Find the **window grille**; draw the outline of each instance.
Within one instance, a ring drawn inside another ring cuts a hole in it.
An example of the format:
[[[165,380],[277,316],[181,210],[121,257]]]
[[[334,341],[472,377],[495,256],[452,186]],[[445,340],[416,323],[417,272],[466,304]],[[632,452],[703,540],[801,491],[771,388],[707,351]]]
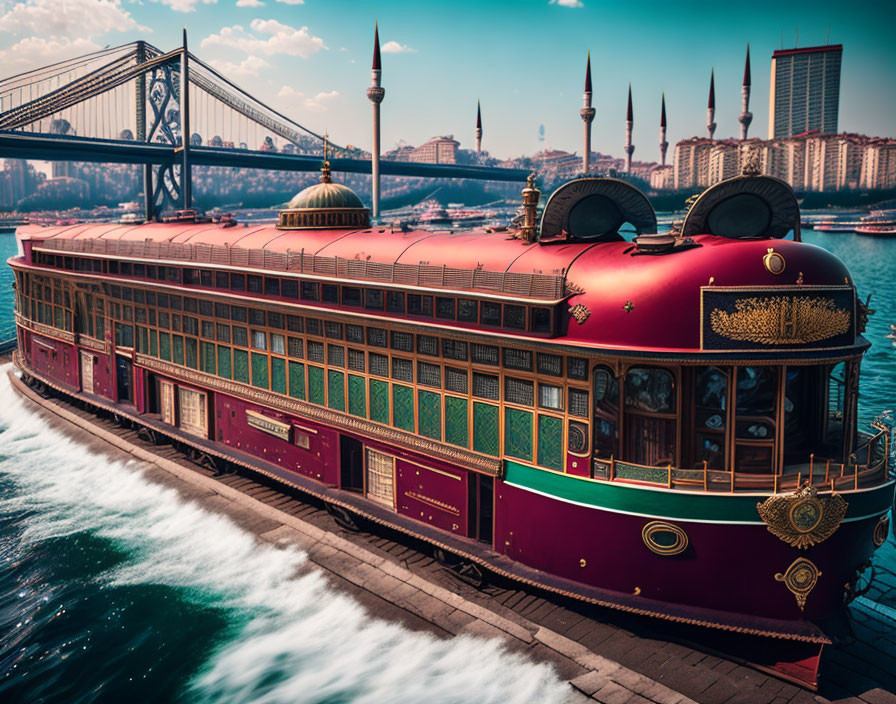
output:
[[[184,299],[184,311],[188,312],[197,313],[198,311],[198,303],[197,299],[188,297]],[[126,292],[130,289],[125,289]]]
[[[436,317],[443,319],[448,319],[453,320],[455,317],[455,299],[451,298],[436,297]]]
[[[503,361],[506,368],[525,371],[532,371],[532,354],[530,351],[513,348],[503,348]]]
[[[347,324],[345,327],[346,339],[347,341],[356,343],[363,344],[364,340],[364,328],[359,325]]]
[[[345,359],[345,348],[337,345],[327,345],[327,352],[328,362],[331,366],[344,367]]]
[[[322,335],[322,328],[321,321],[317,319],[306,319],[306,332],[311,335],[320,336]]]
[[[394,357],[392,359],[392,378],[397,380],[409,382],[413,381],[413,367],[411,361],[406,359]]]
[[[348,368],[354,371],[365,372],[365,353],[362,351],[349,348],[348,351]]]
[[[500,326],[501,322],[501,304],[487,301],[482,301],[480,308],[481,321],[482,325]]]
[[[342,301],[343,305],[352,306],[361,306],[362,303],[361,298],[361,289],[354,287],[343,287],[342,292]]]
[[[343,335],[343,329],[342,324],[334,321],[325,321],[325,332],[327,338],[336,339],[342,339]]]
[[[473,397],[482,398],[492,400],[499,400],[499,381],[497,376],[473,372]]]
[[[450,391],[461,394],[468,394],[468,375],[466,371],[449,367],[445,367],[445,388]]]
[[[292,332],[303,332],[304,327],[302,318],[297,316],[291,315],[287,315],[287,329]]]
[[[287,298],[298,299],[298,281],[284,279],[281,283],[282,296]]]
[[[255,275],[247,275],[247,290],[252,293],[262,293],[262,277]]]
[[[248,345],[248,332],[246,328],[237,326],[232,327],[233,337],[233,343],[238,346],[247,347]]]
[[[508,304],[504,306],[504,326],[509,328],[518,329],[526,329],[526,308],[522,306]]]
[[[588,392],[580,389],[569,389],[569,414],[587,418],[589,414],[589,405]]]
[[[543,408],[562,410],[563,406],[563,391],[562,387],[544,384],[539,384],[539,406]],[[572,392],[570,395],[572,401]]]
[[[232,320],[240,322],[247,322],[247,309],[243,307],[231,306],[231,316]]]
[[[367,341],[370,346],[380,347],[384,348],[388,346],[388,338],[386,329],[376,328],[367,328]]]
[[[473,343],[471,347],[472,361],[479,364],[497,365],[499,360],[498,346],[485,345]]]
[[[391,348],[395,350],[407,352],[413,351],[413,335],[409,333],[394,331],[390,332],[391,342]]]
[[[537,363],[537,369],[539,374],[545,374],[553,376],[562,376],[562,356],[543,353],[538,353],[536,357]]]
[[[268,324],[270,327],[282,329],[284,327],[283,316],[281,313],[273,312],[268,312],[267,315],[268,320]]]
[[[302,339],[293,337],[288,337],[288,344],[289,356],[300,359],[304,357],[304,344]]]
[[[517,379],[509,377],[505,379],[505,401],[520,405],[534,405],[534,383],[530,381]]]
[[[180,411],[180,427],[187,432],[203,436],[207,434],[206,394],[189,388],[180,387],[178,390]]]
[[[567,357],[567,376],[572,379],[583,380],[587,380],[587,375],[588,363],[586,359],[575,357]]]
[[[249,324],[263,326],[266,324],[266,319],[264,311],[257,309],[249,309]]]
[[[323,363],[324,359],[324,347],[323,343],[312,341],[307,341],[307,349],[308,359],[313,362]]]
[[[215,339],[214,323],[209,321],[204,320],[201,322],[202,332],[202,337],[209,339]]]
[[[418,353],[433,356],[438,356],[439,352],[439,342],[438,338],[432,336],[418,335],[417,338],[417,347]]]
[[[321,284],[321,297],[324,302],[334,303],[338,303],[338,286],[331,284]]]
[[[395,291],[388,291],[386,294],[386,309],[388,312],[399,313],[404,313],[405,309],[405,302],[404,293]]]
[[[376,289],[365,289],[365,308],[379,310],[383,310],[383,291]]]
[[[204,300],[199,300],[199,311],[200,315],[207,317],[213,317],[214,306],[212,302]]]
[[[441,388],[441,369],[439,365],[423,362],[418,362],[417,371],[419,384],[439,388]]]
[[[389,373],[388,356],[370,352],[369,357],[370,373],[377,376],[388,377]]]
[[[468,346],[466,342],[457,340],[443,339],[442,342],[442,352],[444,357],[451,359],[463,361],[467,361],[468,357]]]
[[[370,449],[366,449],[367,489],[367,497],[390,508],[394,507],[394,458],[390,456]]]
[[[218,318],[229,319],[230,317],[230,305],[226,304],[216,303],[214,305],[214,317]]]
[[[301,282],[300,291],[301,299],[315,301],[319,300],[319,285],[315,282]]]

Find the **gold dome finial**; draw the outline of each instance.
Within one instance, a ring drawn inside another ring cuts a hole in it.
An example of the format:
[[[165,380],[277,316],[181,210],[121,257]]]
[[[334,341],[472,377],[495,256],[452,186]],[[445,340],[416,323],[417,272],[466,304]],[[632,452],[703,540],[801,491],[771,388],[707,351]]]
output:
[[[324,139],[324,155],[323,166],[321,170],[322,175],[321,178],[321,183],[331,183],[330,164],[328,158],[328,134],[325,132]]]

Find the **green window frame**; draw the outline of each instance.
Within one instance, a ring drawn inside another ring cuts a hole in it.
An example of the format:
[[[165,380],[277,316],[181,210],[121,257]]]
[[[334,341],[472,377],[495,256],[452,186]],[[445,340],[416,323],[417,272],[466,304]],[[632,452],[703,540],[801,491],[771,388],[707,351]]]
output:
[[[561,418],[545,415],[539,415],[538,422],[537,464],[553,470],[561,471],[563,467],[563,423]]]
[[[437,440],[441,440],[442,431],[441,412],[441,395],[434,392],[422,390],[418,390],[418,422],[419,434]]]
[[[415,429],[414,398],[413,390],[411,387],[393,384],[393,422],[394,426],[413,433]]]
[[[171,361],[172,355],[170,334],[161,332],[159,334],[159,355],[162,360]]]
[[[252,385],[259,388],[269,389],[268,355],[254,352],[251,355],[252,377]]]
[[[216,374],[216,352],[214,344],[202,341],[200,343],[200,350],[201,370],[210,374]]]
[[[248,352],[245,350],[233,348],[233,380],[247,384],[250,382]]]
[[[468,399],[451,396],[445,396],[445,442],[463,447],[467,447],[469,442],[468,423]]]
[[[149,332],[149,354],[154,357],[158,357],[158,331],[150,329]]]
[[[473,402],[473,447],[474,451],[494,456],[498,456],[500,452],[499,406],[478,402]]]
[[[308,393],[310,402],[321,406],[325,406],[324,377],[324,370],[319,367],[309,365],[308,370]]]
[[[370,408],[370,419],[381,424],[388,425],[390,421],[389,383],[385,381],[371,378],[368,382],[369,384]]]
[[[345,376],[343,372],[332,370],[328,370],[328,407],[334,410],[345,411]]]
[[[198,369],[198,343],[195,338],[185,337],[185,360],[186,366],[194,369]]]
[[[175,364],[183,365],[184,361],[184,338],[180,335],[172,335],[173,360]]]
[[[217,348],[217,375],[228,379],[232,379],[231,349],[229,347],[219,345]]]
[[[288,366],[289,370],[289,395],[294,398],[304,400],[306,395],[305,392],[305,371],[304,364],[292,361],[290,361]]]
[[[286,394],[286,388],[287,384],[286,375],[286,362],[283,358],[272,356],[270,360],[271,386],[271,390],[276,393]]]
[[[348,412],[353,415],[366,418],[366,381],[364,377],[353,375],[349,375],[348,380]]]
[[[533,433],[532,429],[533,421],[533,413],[513,408],[505,407],[504,439],[505,443],[504,451],[505,455],[528,461],[532,460]]]

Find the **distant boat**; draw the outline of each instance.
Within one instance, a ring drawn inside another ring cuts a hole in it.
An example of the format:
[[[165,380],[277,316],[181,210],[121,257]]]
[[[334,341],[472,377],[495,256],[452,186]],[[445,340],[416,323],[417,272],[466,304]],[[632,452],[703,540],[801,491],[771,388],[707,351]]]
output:
[[[869,236],[886,237],[891,237],[896,236],[896,224],[867,224],[865,225],[861,225],[855,228],[856,234]]]

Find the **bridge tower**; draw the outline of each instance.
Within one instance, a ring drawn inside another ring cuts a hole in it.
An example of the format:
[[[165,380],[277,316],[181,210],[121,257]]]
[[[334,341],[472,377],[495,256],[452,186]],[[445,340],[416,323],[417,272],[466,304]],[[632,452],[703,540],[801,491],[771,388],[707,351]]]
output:
[[[141,72],[136,79],[135,92],[136,142],[141,143],[147,142],[146,108],[147,99],[146,84],[146,74]],[[152,164],[144,164],[143,172],[144,218],[148,222],[154,219],[153,184]],[[141,40],[136,43],[136,56],[135,60],[137,64],[145,63],[147,59],[146,48],[146,43]]]
[[[661,166],[666,166],[666,155],[669,144],[666,138],[667,127],[665,101],[664,94],[663,92],[661,102],[660,140],[659,144],[661,159]]]
[[[749,112],[749,105],[751,86],[751,72],[750,61],[749,44],[747,44],[747,49],[742,88],[742,111],[738,118],[741,125],[741,134],[740,138],[742,142],[747,139],[748,130],[752,120],[752,113]]]
[[[582,169],[584,174],[588,173],[590,166],[592,123],[595,117],[596,111],[592,106],[592,88],[590,54],[589,50],[587,58],[585,84],[583,99],[583,106],[580,111],[580,116],[583,122],[583,154]]]
[[[714,76],[714,68],[711,72],[711,76],[707,112],[707,130],[709,140],[713,140],[713,136],[717,125],[714,120],[715,112]]]
[[[624,151],[626,155],[625,160],[625,173],[631,173],[632,156],[635,149],[632,143],[633,119],[633,112],[631,86],[629,83],[628,96],[625,145]]]
[[[375,23],[375,31],[373,57],[371,76],[371,85],[367,90],[367,97],[372,102],[373,116],[373,144],[371,160],[372,190],[372,217],[379,218],[380,210],[379,202],[380,198],[380,105],[384,98],[385,91],[381,86],[381,67],[380,46],[378,34],[378,23]]]
[[[481,102],[477,101],[477,117],[475,133],[476,149],[477,156],[481,153],[481,142],[483,131],[482,127],[481,114],[481,108],[480,103]]]
[[[181,173],[181,191],[183,208],[188,209],[192,207],[191,179],[191,167],[189,158],[190,128],[189,89],[189,57],[186,26],[183,30],[183,44],[181,60],[179,105],[182,158]]]

